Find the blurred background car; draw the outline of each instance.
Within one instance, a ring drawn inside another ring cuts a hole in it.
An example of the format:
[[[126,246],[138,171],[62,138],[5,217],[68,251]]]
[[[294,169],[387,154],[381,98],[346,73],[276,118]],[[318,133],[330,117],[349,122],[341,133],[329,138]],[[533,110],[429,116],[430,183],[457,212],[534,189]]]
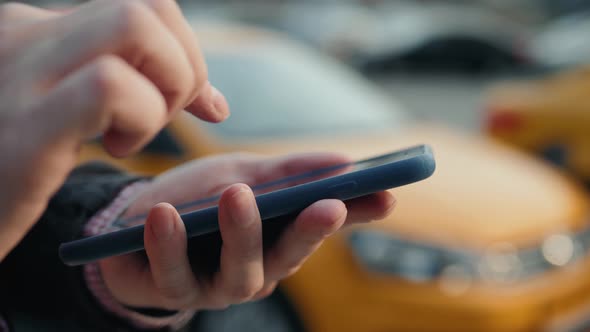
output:
[[[589,262],[590,234],[587,227],[588,205],[586,193],[549,167],[481,136],[418,120],[406,109],[358,74],[338,63],[282,36],[263,30],[224,23],[197,28],[209,65],[210,80],[225,94],[233,110],[231,118],[221,124],[204,124],[187,117],[179,118],[152,143],[149,153],[153,155],[159,140],[166,141],[180,151],[178,161],[218,152],[247,151],[269,154],[316,150],[342,152],[358,158],[421,142],[431,143],[435,150],[438,166],[436,175],[423,183],[394,190],[399,202],[395,215],[383,222],[352,228],[328,240],[299,272],[281,284],[280,292],[265,300],[232,307],[226,311],[201,312],[193,327],[200,331],[521,331],[537,330],[555,324],[555,320],[583,309],[590,300]],[[108,158],[94,146],[86,146],[85,158]],[[117,160],[121,165],[133,169],[128,160]],[[583,324],[576,320],[568,326]]]
[[[366,46],[357,53],[355,61],[365,69],[374,71],[395,68],[408,68],[424,70],[439,69],[472,71],[495,70],[503,69],[507,67],[524,66],[530,62],[526,53],[525,44],[530,33],[528,26],[517,22],[495,11],[475,5],[464,4],[432,3],[427,5],[423,4],[382,6],[380,17],[381,23],[371,35],[376,36],[373,43]]]
[[[201,9],[199,19],[217,17],[261,25],[283,31],[331,55],[365,70],[373,71],[403,67],[417,69],[429,68],[474,71],[494,69],[528,64],[525,43],[529,39],[530,27],[517,21],[498,11],[475,4],[445,2],[379,1],[367,3],[356,1],[339,2],[333,1],[247,1],[238,3],[212,5],[206,10]]]
[[[530,42],[530,56],[533,61],[548,68],[565,68],[590,62],[590,43],[587,37],[590,32],[590,10],[588,9],[561,16],[545,25]]]
[[[186,8],[197,7],[201,20],[213,17],[235,20],[281,30],[335,57],[371,73],[387,70],[428,70],[437,69],[472,72],[541,68],[568,65],[588,59],[588,47],[585,38],[588,31],[588,13],[590,6],[582,1],[418,1],[407,0],[386,1],[258,1],[184,2]]]
[[[510,81],[499,84],[490,89],[486,106],[488,113],[486,127],[488,133],[498,140],[540,157],[567,171],[584,183],[590,185],[590,67],[586,66],[534,80]]]

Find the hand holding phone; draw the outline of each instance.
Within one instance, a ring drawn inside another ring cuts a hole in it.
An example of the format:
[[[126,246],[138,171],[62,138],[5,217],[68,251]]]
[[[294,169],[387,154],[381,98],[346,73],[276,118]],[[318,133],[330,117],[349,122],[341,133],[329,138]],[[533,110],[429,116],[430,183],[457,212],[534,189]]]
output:
[[[260,298],[271,293],[279,281],[294,273],[327,237],[340,229],[342,225],[381,219],[391,213],[395,200],[389,191],[381,191],[344,202],[334,199],[321,199],[300,211],[261,221],[254,194],[244,185],[231,183],[245,183],[256,189],[258,196],[275,191],[282,186],[305,185],[306,181],[319,181],[323,176],[334,177],[352,170],[353,163],[348,158],[333,154],[302,154],[271,158],[252,155],[232,154],[196,160],[157,177],[134,202],[120,223],[120,227],[128,227],[130,223],[142,222],[145,250],[123,255],[112,256],[85,267],[85,272],[92,268],[99,273],[109,294],[119,303],[135,307],[165,308],[170,310],[189,309],[213,309]],[[182,209],[187,201],[210,196],[195,206],[189,204],[188,209],[202,210],[217,203],[219,231],[187,239],[185,226],[176,209],[168,204],[156,204],[165,200]],[[424,163],[401,152],[396,159],[413,159],[405,168],[415,169],[412,174],[430,173],[434,166],[427,156]],[[92,259],[87,250],[104,256],[103,246],[85,242],[79,255],[71,258]],[[68,248],[64,246],[61,253],[77,255],[78,245]],[[149,209],[150,213],[135,220],[131,216]],[[402,183],[413,180],[410,174],[401,174]],[[236,189],[246,195],[236,200]],[[168,230],[172,229],[171,233],[162,232],[161,226]],[[214,196],[221,191],[221,197]]]
[[[267,183],[254,187],[255,192],[273,191],[256,195],[256,200],[263,223],[269,220],[291,215],[301,211],[315,202],[324,199],[336,199],[345,201],[425,179],[434,172],[435,164],[431,149],[427,146],[422,145],[360,161],[329,166]],[[143,237],[144,225],[138,225],[118,231],[67,243],[60,245],[60,255],[66,264],[77,265],[112,256],[133,252],[144,249]],[[181,216],[189,238],[201,236],[218,231],[218,206],[211,206],[186,213]],[[191,203],[195,206],[215,202],[219,197],[214,196]]]

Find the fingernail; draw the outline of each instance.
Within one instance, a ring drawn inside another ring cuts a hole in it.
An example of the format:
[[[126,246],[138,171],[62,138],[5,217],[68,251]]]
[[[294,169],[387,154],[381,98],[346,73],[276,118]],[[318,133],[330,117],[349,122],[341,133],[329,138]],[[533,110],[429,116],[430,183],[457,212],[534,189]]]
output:
[[[254,200],[252,192],[247,188],[242,188],[232,195],[232,202],[230,214],[234,223],[240,227],[246,228],[253,224],[257,220],[258,212],[253,202]]]
[[[229,106],[225,97],[218,89],[211,85],[212,95],[212,106],[214,109],[214,111],[221,121],[226,120],[230,115]]]
[[[171,210],[168,208],[158,207],[161,209],[166,211],[157,211],[160,212],[153,216],[155,219],[151,224],[151,229],[152,233],[157,240],[166,240],[170,238],[174,232],[174,216]]]

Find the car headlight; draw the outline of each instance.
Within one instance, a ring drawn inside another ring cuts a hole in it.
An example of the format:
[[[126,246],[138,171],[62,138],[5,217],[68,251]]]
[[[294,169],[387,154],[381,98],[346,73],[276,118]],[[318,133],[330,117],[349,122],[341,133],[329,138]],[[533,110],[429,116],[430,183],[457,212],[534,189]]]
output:
[[[455,266],[459,265],[469,269],[474,258],[470,253],[440,248],[423,243],[414,242],[376,231],[354,231],[348,239],[354,254],[363,264],[373,271],[394,275],[418,282],[427,281],[436,278],[441,275],[446,267],[451,265]]]
[[[404,239],[391,234],[372,230],[359,230],[352,232],[348,238],[352,251],[358,260],[369,270],[384,274],[392,275],[416,282],[423,282],[436,279],[455,278],[461,278],[465,280],[472,280],[477,279],[485,281],[507,283],[513,282],[542,273],[548,270],[565,266],[588,254],[590,247],[590,227],[575,234],[559,233],[548,235],[537,247],[523,248],[517,248],[509,243],[496,243],[481,251],[439,246]]]

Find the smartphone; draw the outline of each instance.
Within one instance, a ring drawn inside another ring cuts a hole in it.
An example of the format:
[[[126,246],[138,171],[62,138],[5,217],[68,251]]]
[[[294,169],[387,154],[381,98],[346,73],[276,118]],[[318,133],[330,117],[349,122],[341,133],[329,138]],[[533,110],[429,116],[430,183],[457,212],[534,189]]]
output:
[[[338,199],[344,201],[416,182],[428,178],[435,171],[435,161],[431,148],[426,145],[419,145],[402,150],[351,163],[328,167],[285,178],[253,187],[263,225],[271,220],[285,220],[280,216],[289,216],[301,211],[315,202],[324,199]],[[65,264],[73,266],[87,263],[112,256],[138,251],[144,249],[143,239],[144,225],[139,224],[125,229],[61,244],[59,250],[59,255]],[[186,227],[187,237],[191,238],[208,234],[218,232],[218,206],[210,206],[180,215]],[[193,202],[195,206],[217,202],[219,196]]]

